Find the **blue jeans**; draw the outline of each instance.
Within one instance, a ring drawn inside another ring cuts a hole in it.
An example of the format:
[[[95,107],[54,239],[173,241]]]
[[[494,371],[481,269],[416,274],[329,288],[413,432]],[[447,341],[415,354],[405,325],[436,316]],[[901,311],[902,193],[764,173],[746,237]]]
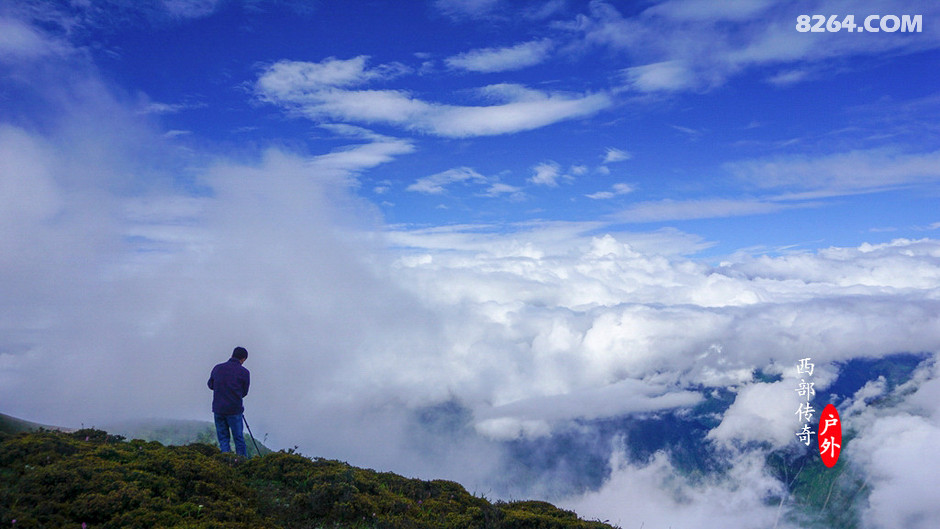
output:
[[[229,430],[234,438],[235,449],[237,455],[246,456],[246,446],[243,434],[243,414],[228,415],[214,414],[216,431],[221,452],[231,452]]]

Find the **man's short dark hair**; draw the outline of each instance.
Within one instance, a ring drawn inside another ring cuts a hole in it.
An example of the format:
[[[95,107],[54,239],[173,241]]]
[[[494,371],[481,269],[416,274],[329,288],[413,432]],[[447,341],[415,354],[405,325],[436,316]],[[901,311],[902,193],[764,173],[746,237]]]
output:
[[[232,354],[232,358],[236,359],[241,360],[247,359],[248,355],[247,349],[243,347],[236,347]]]

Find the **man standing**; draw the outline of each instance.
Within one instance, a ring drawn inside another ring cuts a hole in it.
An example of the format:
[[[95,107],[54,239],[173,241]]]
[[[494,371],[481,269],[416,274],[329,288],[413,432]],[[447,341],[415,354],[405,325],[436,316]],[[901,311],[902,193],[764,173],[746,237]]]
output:
[[[222,452],[231,452],[229,430],[234,440],[236,455],[246,456],[246,446],[243,434],[243,415],[244,409],[242,400],[248,393],[250,382],[250,372],[242,365],[246,360],[249,352],[243,347],[236,347],[228,361],[217,365],[212,369],[208,384],[209,389],[213,390],[213,401],[212,406],[219,445]]]

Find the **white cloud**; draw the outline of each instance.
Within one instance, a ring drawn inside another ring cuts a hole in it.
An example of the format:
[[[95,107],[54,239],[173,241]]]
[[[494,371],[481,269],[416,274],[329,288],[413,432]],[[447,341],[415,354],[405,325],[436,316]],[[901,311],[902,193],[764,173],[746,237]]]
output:
[[[560,180],[571,180],[571,177],[563,173],[559,164],[553,161],[549,161],[538,164],[532,168],[534,174],[527,180],[532,184],[550,187],[558,187]]]
[[[680,125],[670,124],[669,126],[675,130],[681,132],[689,137],[690,139],[695,140],[699,138],[703,133],[703,131]]]
[[[681,201],[669,199],[659,201],[637,202],[616,215],[619,219],[629,222],[654,222],[753,215],[774,213],[785,209],[789,206],[778,203],[754,199],[697,199]]]
[[[525,13],[525,16],[534,20],[544,20],[549,18],[556,14],[566,11],[566,4],[567,0],[544,0],[529,7]]]
[[[662,91],[680,91],[687,90],[696,86],[697,80],[684,62],[673,60],[639,66],[631,67],[623,71],[626,83],[636,90],[645,92]]]
[[[289,100],[302,96],[307,92],[325,88],[356,86],[378,79],[388,79],[402,73],[403,67],[387,66],[370,69],[365,68],[369,57],[362,55],[346,60],[342,60],[331,57],[317,63],[283,60],[267,67],[258,81],[258,89],[261,94],[274,100]]]
[[[475,424],[475,428],[478,433],[492,439],[499,440],[511,440],[523,437],[539,437],[551,434],[551,427],[547,422],[539,420],[522,420],[511,417],[498,417],[483,420]]]
[[[848,449],[846,456],[863,468],[872,484],[872,490],[868,499],[868,507],[861,515],[868,525],[875,528],[908,527],[915,529],[933,528],[940,524],[940,506],[936,501],[935,479],[940,471],[940,427],[935,423],[922,417],[907,415],[896,415],[879,419],[861,432]]]
[[[530,99],[512,102],[500,105],[467,107],[446,105],[433,105],[419,115],[417,124],[407,127],[448,137],[460,137],[507,134],[540,128],[562,121],[589,116],[610,106],[611,102],[608,96],[604,94],[573,96],[563,94],[541,93],[538,99]]]
[[[940,180],[940,151],[916,153],[905,153],[887,149],[842,152],[821,156],[792,155],[730,163],[725,166],[734,176],[758,188],[792,192],[786,198],[810,198],[879,191],[906,186],[935,182]]]
[[[685,21],[699,21],[730,20],[743,21],[752,20],[759,16],[761,12],[778,3],[776,0],[736,0],[721,2],[714,2],[707,0],[670,0],[648,8],[647,13]]]
[[[499,4],[501,0],[434,0],[435,7],[445,14],[455,18],[464,18],[462,17],[476,18],[483,17],[491,13]]]
[[[544,93],[515,83],[498,83],[479,88],[474,91],[487,101],[503,103],[518,101],[538,101],[544,98]]]
[[[743,259],[729,266],[736,272],[751,277],[761,276],[780,281],[800,280],[832,284],[841,288],[849,288],[857,286],[878,286],[899,291],[907,289],[930,289],[933,281],[937,280],[936,271],[931,266],[911,275],[898,275],[894,272],[922,259],[930,259],[938,251],[931,240],[916,241],[903,239],[898,239],[889,243],[874,245],[865,243],[856,248],[832,248],[822,249],[814,253],[801,252],[770,258],[765,256]]]
[[[843,419],[863,413],[868,405],[870,400],[884,395],[887,391],[887,385],[886,380],[882,375],[876,379],[868,382],[853,395],[851,399],[841,405],[842,409],[840,415]]]
[[[392,65],[366,70],[364,56],[345,61],[330,59],[317,63],[279,62],[263,71],[256,85],[259,96],[265,101],[282,106],[296,113],[318,121],[333,119],[348,122],[391,124],[409,130],[448,137],[462,137],[506,134],[539,128],[561,121],[587,116],[611,105],[609,97],[603,94],[574,95],[544,92],[506,84],[495,85],[482,89],[484,93],[498,94],[504,101],[500,104],[488,106],[463,106],[423,101],[404,91],[392,90],[352,90],[353,86],[377,79],[389,79],[402,71]]]
[[[613,185],[610,191],[602,191],[585,195],[586,197],[597,200],[601,200],[610,199],[620,195],[628,194],[634,191],[633,186],[625,183],[618,183]]]
[[[576,253],[556,252],[530,235],[463,240],[470,244],[464,248],[454,234],[429,233],[409,240],[410,253],[428,258],[401,262],[400,277],[445,311],[450,307],[479,310],[480,320],[493,322],[475,331],[465,323],[456,335],[476,345],[475,361],[486,366],[500,358],[498,342],[533,344],[530,348],[511,347],[521,366],[538,366],[537,370],[517,373],[486,370],[493,392],[488,399],[506,403],[532,396],[525,387],[545,387],[564,395],[579,387],[611,384],[626,377],[640,377],[658,370],[687,372],[690,380],[713,381],[716,370],[726,372],[768,365],[772,358],[788,358],[794,349],[822,359],[848,358],[864,351],[934,350],[938,342],[938,332],[923,333],[934,303],[916,293],[935,282],[936,266],[923,267],[937,247],[934,243],[906,243],[883,249],[878,257],[859,249],[842,259],[846,262],[857,261],[858,280],[836,267],[818,278],[800,271],[825,270],[825,256],[805,255],[809,263],[765,258],[759,259],[764,273],[729,265],[718,274],[682,261],[673,262],[642,254],[610,237],[598,238]],[[783,424],[791,435],[793,409],[783,415],[763,417],[774,424],[764,432],[780,432]],[[889,285],[909,285],[915,290],[896,290],[897,300],[857,297],[868,291],[884,296]],[[697,356],[717,343],[725,346],[706,361]],[[772,273],[774,264],[786,268],[802,281]],[[422,239],[444,249],[422,252],[415,247]],[[739,416],[746,417],[756,408],[743,399]],[[885,271],[885,276],[863,272],[872,268]],[[449,278],[444,284],[432,280],[436,275]],[[899,261],[883,261],[888,255],[900,257]],[[898,284],[897,275],[913,274]],[[903,313],[893,313],[899,304],[905,307]],[[523,419],[546,419],[530,415]]]
[[[611,147],[608,147],[605,152],[603,163],[607,164],[620,162],[628,160],[632,158],[632,154],[623,150]]]
[[[445,62],[452,68],[460,69],[475,72],[487,73],[516,70],[536,65],[549,58],[553,43],[548,39],[543,39],[518,44],[510,47],[477,49],[447,58]]]
[[[750,442],[769,442],[774,448],[781,448],[794,442],[795,432],[799,430],[799,421],[795,413],[801,403],[795,390],[796,384],[793,379],[785,379],[775,383],[759,383],[746,385],[738,392],[734,402],[725,413],[719,426],[709,432],[707,437],[728,446],[735,446]]]
[[[494,182],[486,191],[487,196],[511,195],[517,198],[523,198],[522,192],[522,188],[499,182]]]
[[[767,505],[765,499],[768,495],[781,493],[782,485],[764,472],[762,455],[752,453],[736,458],[732,467],[725,478],[707,478],[695,483],[671,466],[665,453],[659,452],[648,464],[631,464],[621,452],[616,452],[610,461],[611,475],[602,488],[561,502],[564,507],[573,509],[584,518],[606,520],[620,527],[695,527],[705,529],[721,529],[731,527],[745,529],[777,526],[778,515],[776,506]]]
[[[510,439],[522,436],[543,436],[551,433],[553,425],[566,423],[570,421],[620,417],[635,413],[660,411],[696,405],[703,398],[699,393],[691,391],[675,391],[670,388],[634,379],[627,379],[601,387],[583,388],[559,394],[553,394],[530,397],[489,408],[478,409],[475,415],[475,428],[483,434],[499,439]],[[571,334],[561,339],[570,347],[577,345],[578,336]],[[558,340],[557,326],[550,337],[542,335],[538,339]]]
[[[344,134],[351,133],[369,141],[365,143],[343,147],[330,153],[316,156],[310,159],[309,164],[312,168],[334,174],[356,175],[362,171],[393,160],[395,157],[413,152],[415,147],[411,141],[375,134],[363,129],[344,126],[340,127],[326,127]]]
[[[0,159],[0,174],[5,175],[0,181],[0,195],[3,201],[0,213],[2,217],[1,228],[6,235],[5,240],[16,235],[18,223],[30,224],[37,221],[41,222],[50,219],[62,209],[64,198],[53,179],[45,145],[21,129],[7,125],[0,125],[0,145],[3,149]]]
[[[42,59],[46,56],[63,54],[69,51],[69,46],[46,37],[27,24],[17,19],[0,16],[0,63]]]
[[[940,368],[940,364],[935,363],[931,369],[924,369],[921,373],[917,373],[925,380],[920,380],[920,384],[915,393],[909,397],[908,401],[912,408],[911,412],[918,415],[924,416],[932,420],[936,424],[940,423],[940,408],[935,404],[940,401]]]
[[[791,155],[726,163],[723,167],[730,175],[754,189],[758,189],[770,194],[760,197],[738,198],[704,198],[685,200],[667,199],[634,203],[615,215],[618,219],[629,222],[656,222],[769,214],[796,208],[818,208],[826,198],[863,193],[870,193],[929,184],[940,180],[940,152],[902,153],[890,148],[865,151],[853,151],[817,156]],[[616,193],[603,191],[586,196],[597,199],[611,199]],[[673,125],[676,129],[694,136],[698,131]]]
[[[458,183],[468,183],[486,184],[488,179],[474,170],[468,167],[461,167],[447,170],[440,173],[418,179],[416,182],[408,186],[407,190],[427,194],[443,194],[446,190],[445,188],[451,184]]]
[[[171,16],[186,18],[200,18],[208,15],[214,12],[219,4],[221,0],[162,0],[164,6]]]
[[[531,182],[538,185],[543,185],[551,187],[558,187],[558,182],[557,181],[561,174],[559,164],[552,162],[547,162],[536,165],[533,169],[534,174],[530,179]]]
[[[787,86],[799,83],[809,78],[812,73],[811,71],[804,69],[793,69],[790,70],[778,72],[768,79],[769,83],[780,86]]]

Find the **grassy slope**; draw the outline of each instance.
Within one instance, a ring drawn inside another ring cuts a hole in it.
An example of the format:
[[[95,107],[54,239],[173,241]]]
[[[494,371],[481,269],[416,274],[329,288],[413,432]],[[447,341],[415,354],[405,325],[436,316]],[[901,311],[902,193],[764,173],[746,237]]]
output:
[[[69,431],[68,429],[31,422],[4,414],[0,413],[0,433],[17,433],[33,431],[40,429]]]
[[[128,442],[99,430],[85,429],[70,433],[47,431],[0,435],[0,526],[23,528],[81,526],[115,528],[267,528],[473,528],[608,529],[606,524],[581,520],[575,514],[542,502],[493,503],[471,495],[456,482],[424,481],[352,467],[336,460],[310,459],[290,451],[239,461],[207,444],[172,446],[138,440]]]

